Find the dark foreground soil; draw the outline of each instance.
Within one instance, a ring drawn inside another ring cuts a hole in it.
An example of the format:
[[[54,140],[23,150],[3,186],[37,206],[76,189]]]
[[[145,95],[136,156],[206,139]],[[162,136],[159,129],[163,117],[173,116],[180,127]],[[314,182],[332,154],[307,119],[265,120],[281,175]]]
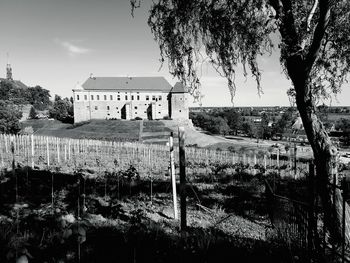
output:
[[[153,181],[121,174],[110,174],[98,175],[85,173],[81,171],[74,174],[65,174],[21,168],[14,172],[3,172],[0,177],[0,262],[13,262],[17,259],[32,262],[247,262],[297,262],[303,260],[289,255],[285,247],[270,237],[272,232],[265,208],[264,186],[258,177],[226,175],[219,179],[207,178],[190,178],[187,189],[188,197],[187,219],[188,223],[187,231],[181,234],[179,221],[173,219],[173,209],[169,177],[159,178]]]

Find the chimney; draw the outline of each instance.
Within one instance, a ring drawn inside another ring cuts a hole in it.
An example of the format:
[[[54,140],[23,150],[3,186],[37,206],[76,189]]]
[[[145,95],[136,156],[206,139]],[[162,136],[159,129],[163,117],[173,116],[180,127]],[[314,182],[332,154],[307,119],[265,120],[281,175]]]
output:
[[[90,73],[90,79],[94,79],[93,73]]]

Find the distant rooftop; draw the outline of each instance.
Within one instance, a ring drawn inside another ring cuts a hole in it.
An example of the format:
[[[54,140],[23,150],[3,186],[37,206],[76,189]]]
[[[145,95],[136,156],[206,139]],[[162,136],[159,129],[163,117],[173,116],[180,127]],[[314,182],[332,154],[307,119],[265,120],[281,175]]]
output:
[[[171,86],[164,77],[89,77],[82,86],[86,90],[109,90],[142,91],[158,91],[169,92],[172,88]]]
[[[186,87],[180,82],[177,82],[173,88],[172,88],[170,92],[173,93],[187,93],[188,91]]]

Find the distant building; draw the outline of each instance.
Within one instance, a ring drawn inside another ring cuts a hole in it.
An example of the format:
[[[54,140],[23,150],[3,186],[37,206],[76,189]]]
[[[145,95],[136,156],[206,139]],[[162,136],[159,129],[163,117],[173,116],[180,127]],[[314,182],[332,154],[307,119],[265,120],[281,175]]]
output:
[[[12,86],[16,88],[25,89],[29,88],[24,84],[24,83],[19,80],[15,80],[13,79],[12,70],[11,64],[7,63],[6,68],[6,78],[0,78],[0,82],[6,82],[11,83]]]
[[[75,123],[86,121],[93,119],[124,119],[128,120],[137,118],[148,119],[161,119],[165,118],[178,119],[189,119],[188,98],[188,93],[186,88],[179,82],[173,87],[162,77],[96,77],[90,76],[83,85],[78,85],[73,89],[74,107],[74,119]]]

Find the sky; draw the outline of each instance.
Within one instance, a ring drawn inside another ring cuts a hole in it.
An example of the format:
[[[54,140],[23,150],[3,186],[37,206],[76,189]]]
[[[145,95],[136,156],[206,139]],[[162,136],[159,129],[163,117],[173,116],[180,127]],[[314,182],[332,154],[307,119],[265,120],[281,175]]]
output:
[[[160,71],[160,55],[159,48],[147,24],[148,10],[151,0],[143,0],[142,8],[136,9],[134,18],[132,18],[129,0],[0,0],[0,23],[2,31],[0,45],[0,77],[6,77],[7,52],[12,66],[14,79],[20,80],[28,86],[39,85],[50,91],[53,98],[55,93],[66,98],[72,96],[72,90],[78,82],[82,85],[92,72],[94,76],[163,76],[173,85],[178,81],[169,74],[166,62]],[[238,69],[237,79],[237,90],[233,106],[290,106],[286,92],[291,86],[291,82],[285,78],[279,63],[279,54],[277,49],[271,56],[265,56],[259,60],[262,71],[262,85],[264,93],[259,97],[254,79],[248,76],[246,80]],[[202,106],[232,106],[231,99],[226,80],[220,76],[209,64],[204,63],[200,71],[203,97]],[[328,105],[337,106],[350,106],[350,88],[348,84],[343,89],[342,93]],[[190,106],[198,106],[197,103]]]

